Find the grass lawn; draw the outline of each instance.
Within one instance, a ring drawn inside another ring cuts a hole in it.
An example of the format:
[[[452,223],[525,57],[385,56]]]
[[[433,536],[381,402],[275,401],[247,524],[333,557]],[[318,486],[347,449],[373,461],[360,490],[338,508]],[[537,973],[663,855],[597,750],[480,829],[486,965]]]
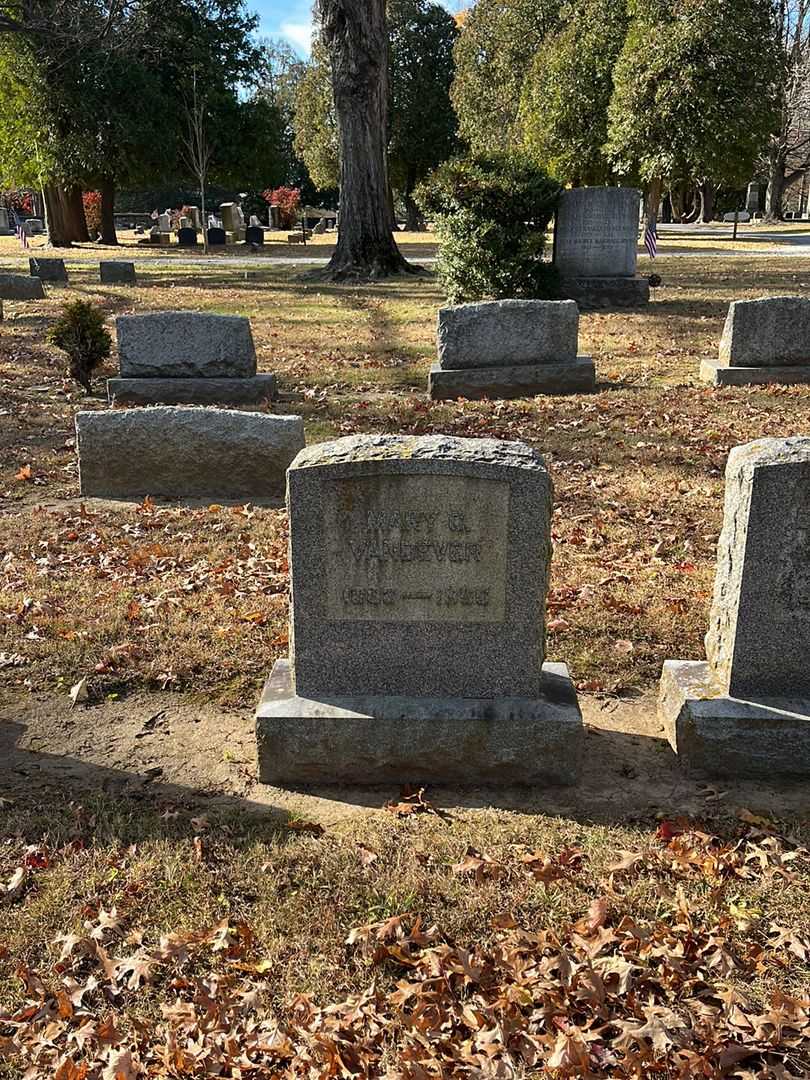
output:
[[[309,441],[362,432],[444,433],[524,439],[546,454],[556,488],[548,653],[569,664],[587,712],[635,711],[654,736],[654,694],[663,659],[702,657],[728,449],[756,437],[809,433],[810,388],[709,389],[696,381],[700,358],[714,356],[729,301],[766,294],[810,293],[810,259],[691,257],[656,263],[664,281],[646,312],[584,314],[579,349],[595,357],[599,386],[595,395],[502,402],[430,403],[425,394],[440,292],[431,277],[363,288],[302,284],[297,267],[258,263],[247,281],[241,267],[185,264],[178,255],[140,270],[138,288],[100,286],[91,263],[69,263],[71,287],[32,304],[6,302],[0,330],[0,752],[10,764],[0,775],[0,1076],[76,1080],[144,1076],[384,1076],[420,1080],[444,1076],[799,1077],[810,1075],[807,801],[800,791],[684,786],[658,746],[638,776],[648,739],[604,731],[595,744],[611,761],[610,783],[635,794],[595,800],[587,785],[566,795],[439,792],[383,809],[392,792],[258,799],[249,747],[249,713],[274,659],[287,653],[287,575],[285,511],[274,507],[82,503],[78,494],[72,419],[77,409],[107,407],[66,382],[61,356],[44,339],[64,295],[94,297],[112,314],[179,308],[249,315],[262,370],[276,372],[285,398],[275,409],[304,415]],[[69,710],[68,688],[86,676],[89,704]],[[21,266],[19,249],[0,246],[0,271]],[[600,783],[598,753],[587,776]]]

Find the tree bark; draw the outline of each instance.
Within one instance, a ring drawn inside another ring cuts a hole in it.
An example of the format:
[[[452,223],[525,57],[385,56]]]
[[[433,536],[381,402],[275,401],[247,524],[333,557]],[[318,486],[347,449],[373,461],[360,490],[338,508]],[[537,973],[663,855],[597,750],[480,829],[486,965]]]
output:
[[[101,214],[100,239],[103,244],[118,245],[114,215],[115,184],[111,181],[103,181],[100,186],[101,198]]]
[[[769,164],[769,172],[766,192],[765,207],[765,217],[772,220],[781,220],[783,212],[783,199],[786,182],[786,165],[781,155],[776,154],[771,157]]]
[[[653,225],[657,225],[657,220],[663,185],[661,178],[657,178],[650,182],[645,197],[645,221],[648,226]]]
[[[71,238],[74,242],[86,242],[90,240],[84,209],[81,186],[71,185],[66,191],[68,207],[68,215],[70,224]]]
[[[50,245],[54,247],[71,247],[73,240],[73,231],[69,211],[68,200],[64,188],[56,184],[47,184],[44,189],[44,194],[47,211],[47,216],[49,232],[48,236]]]
[[[387,161],[388,45],[384,0],[318,0],[317,9],[320,20],[322,39],[330,53],[333,92],[339,133],[341,167],[340,188],[340,222],[337,246],[327,268],[313,275],[331,280],[369,280],[415,271],[400,254],[392,234]]]

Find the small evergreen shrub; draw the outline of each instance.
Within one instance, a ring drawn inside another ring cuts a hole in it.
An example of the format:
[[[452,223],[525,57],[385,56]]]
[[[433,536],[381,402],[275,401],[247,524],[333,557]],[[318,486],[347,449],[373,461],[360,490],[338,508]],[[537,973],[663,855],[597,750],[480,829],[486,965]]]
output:
[[[522,154],[458,158],[444,163],[427,178],[415,195],[425,215],[433,219],[441,245],[437,269],[450,303],[492,298],[553,298],[559,296],[559,276],[551,263],[543,259],[546,232],[562,187]]]
[[[102,310],[89,301],[77,300],[64,305],[62,313],[48,333],[48,340],[66,353],[68,357],[70,374],[87,392],[91,392],[91,374],[110,355],[112,340],[110,333],[105,326],[105,317]]]

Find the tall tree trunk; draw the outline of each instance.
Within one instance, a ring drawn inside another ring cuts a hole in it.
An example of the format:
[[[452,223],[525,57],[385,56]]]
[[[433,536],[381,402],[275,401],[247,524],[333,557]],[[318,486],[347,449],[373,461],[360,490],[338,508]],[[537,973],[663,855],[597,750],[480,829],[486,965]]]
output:
[[[710,180],[704,180],[699,187],[701,202],[701,207],[700,220],[704,223],[709,223],[713,220],[716,188]]]
[[[67,196],[64,188],[57,184],[47,184],[44,189],[44,194],[47,211],[47,216],[49,232],[49,243],[54,247],[70,247],[73,241],[73,228],[70,215],[70,209]]]
[[[783,200],[786,177],[786,164],[783,156],[780,152],[776,151],[771,153],[765,202],[765,217],[772,220],[781,220],[783,211]]]
[[[392,234],[386,147],[386,131],[388,92],[388,42],[384,0],[318,0],[317,6],[322,38],[330,54],[333,92],[339,132],[341,167],[340,190],[340,225],[337,245],[328,267],[316,275],[331,280],[379,278],[414,271],[400,254]]]
[[[66,190],[69,211],[69,218],[71,225],[71,239],[76,242],[86,242],[90,240],[84,209],[81,186],[73,185]]]
[[[117,245],[118,241],[116,232],[114,214],[115,186],[112,181],[103,181],[100,187],[101,197],[101,213],[100,238],[102,243],[110,245]]]
[[[645,197],[644,212],[646,226],[657,225],[657,220],[663,185],[661,178],[657,178],[652,181],[647,189]]]

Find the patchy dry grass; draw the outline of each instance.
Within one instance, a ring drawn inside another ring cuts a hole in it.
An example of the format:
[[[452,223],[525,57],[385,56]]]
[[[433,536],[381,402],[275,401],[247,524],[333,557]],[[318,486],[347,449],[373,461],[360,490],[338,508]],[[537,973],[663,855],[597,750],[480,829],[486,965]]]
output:
[[[429,403],[424,394],[440,292],[430,278],[362,288],[303,285],[290,267],[269,267],[247,282],[236,269],[185,267],[149,269],[136,290],[94,284],[89,267],[76,269],[69,294],[95,297],[110,314],[175,307],[250,315],[262,369],[277,371],[288,399],[277,408],[304,414],[309,440],[359,432],[391,431],[523,438],[545,452],[551,465],[556,491],[549,655],[568,661],[581,689],[618,691],[651,688],[666,656],[700,657],[721,515],[722,472],[729,447],[759,436],[806,433],[810,420],[810,391],[804,388],[710,390],[695,381],[700,357],[715,354],[728,302],[735,297],[809,291],[804,260],[688,260],[662,263],[667,280],[647,312],[585,315],[580,345],[595,356],[601,386],[595,395],[505,402]],[[62,294],[54,289],[42,303],[8,304],[0,348],[3,425],[0,435],[0,646],[12,684],[54,690],[87,674],[96,697],[140,685],[198,689],[235,703],[252,701],[262,671],[285,647],[284,521],[278,511],[93,505],[79,509],[72,426],[75,409],[104,407],[99,399],[86,400],[63,378],[61,358],[44,340]]]
[[[12,889],[0,909],[0,1052],[9,1078],[23,1061],[33,1076],[106,1077],[145,1075],[200,1076],[332,1077],[337,1075],[419,1077],[545,1075],[545,1064],[557,1076],[636,1077],[733,1075],[721,1062],[745,1060],[747,1077],[802,1077],[810,1066],[808,1008],[791,997],[806,991],[810,948],[804,912],[810,865],[799,835],[787,839],[767,818],[718,822],[715,835],[681,823],[607,827],[492,811],[475,814],[365,814],[323,830],[300,820],[270,823],[232,814],[200,816],[172,803],[156,808],[100,796],[85,804],[22,800],[5,810],[0,876]],[[362,995],[362,1006],[336,1006],[351,995]],[[117,1055],[130,1054],[126,1072]]]
[[[246,813],[241,803],[208,811],[157,795],[96,793],[80,803],[70,790],[40,787],[0,806],[0,1076],[96,1080],[156,1076],[500,1078],[531,1076],[800,1078],[809,1074],[807,1005],[792,1000],[808,986],[808,824],[727,815],[700,822],[604,821],[493,809],[402,816],[364,809],[315,829],[300,819]],[[555,482],[554,558],[549,606],[551,657],[567,660],[581,689],[621,693],[653,687],[665,656],[700,657],[722,508],[722,472],[729,447],[757,436],[808,433],[810,388],[709,390],[695,381],[700,357],[714,355],[728,302],[735,297],[808,291],[809,261],[688,259],[661,262],[666,281],[646,313],[584,315],[580,345],[595,356],[601,385],[595,395],[505,402],[429,403],[424,395],[440,293],[429,278],[360,289],[303,285],[290,268],[266,267],[247,280],[238,268],[180,265],[144,269],[138,289],[100,287],[88,266],[75,266],[70,293],[96,297],[109,313],[184,308],[248,314],[264,370],[277,371],[287,398],[279,408],[304,414],[309,441],[354,432],[433,432],[525,439],[547,454]],[[133,505],[79,501],[71,426],[76,409],[106,407],[69,386],[45,332],[63,294],[53,290],[43,303],[7,305],[0,342],[0,677],[24,719],[28,702],[88,676],[93,700],[145,690],[201,694],[220,702],[251,705],[273,659],[286,651],[286,527],[284,511],[261,507]],[[335,1004],[365,993],[361,1008]]]

